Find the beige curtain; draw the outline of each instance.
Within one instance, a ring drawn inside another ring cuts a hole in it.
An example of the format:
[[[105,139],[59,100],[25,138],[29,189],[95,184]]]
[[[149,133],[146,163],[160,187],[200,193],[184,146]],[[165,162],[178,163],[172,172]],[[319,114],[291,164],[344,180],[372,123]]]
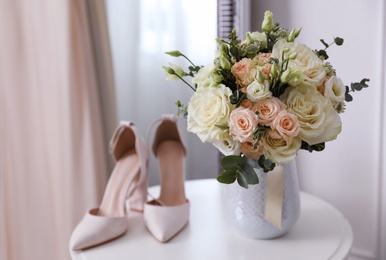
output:
[[[107,139],[113,130],[115,122],[114,94],[106,21],[103,2],[94,0],[0,0],[0,260],[46,259],[51,260],[69,259],[68,241],[73,229],[88,208],[98,205],[110,170],[107,154]]]

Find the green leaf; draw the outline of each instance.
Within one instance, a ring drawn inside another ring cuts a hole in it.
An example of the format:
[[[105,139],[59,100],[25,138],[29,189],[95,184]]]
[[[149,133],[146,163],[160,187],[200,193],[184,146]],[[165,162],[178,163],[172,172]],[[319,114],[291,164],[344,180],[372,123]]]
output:
[[[339,37],[335,37],[334,40],[335,44],[339,46],[343,45],[344,39]]]
[[[330,57],[326,54],[328,53],[324,50],[319,50],[317,53],[319,58],[320,57],[322,56],[324,60],[326,60]]]
[[[330,46],[322,39],[320,39],[320,40],[325,47],[327,48]]]
[[[225,171],[219,175],[218,174],[217,181],[219,181],[220,183],[229,184],[234,183],[237,177],[237,173],[236,171],[228,170],[230,171]]]
[[[221,130],[225,130],[229,129],[228,125],[226,124],[222,124],[220,125],[214,125],[217,127],[221,129]]]
[[[360,83],[361,85],[362,83],[363,88],[367,88],[369,86],[365,83],[370,81],[370,79],[365,78],[361,80]]]
[[[245,164],[243,168],[240,170],[239,174],[243,175],[246,180],[248,184],[258,184],[259,182],[258,176],[257,175],[253,167],[251,167],[248,163],[246,164]]]
[[[258,125],[258,126],[255,130],[253,134],[253,138],[254,146],[257,145],[257,144],[262,137],[263,137],[266,132],[266,131],[270,129],[270,127],[266,126]]]
[[[358,91],[362,90],[363,87],[361,86],[363,85],[357,82],[355,83],[351,83],[351,90],[354,91]]]
[[[244,189],[248,189],[248,184],[246,179],[244,175],[240,174],[238,174],[237,177],[237,181],[240,186],[246,188]]]
[[[236,60],[239,60],[240,55],[239,50],[237,47],[233,46],[230,48],[230,53],[234,58],[235,56]]]
[[[230,69],[225,69],[221,68],[217,70],[219,74],[223,79],[222,82],[225,86],[229,87],[232,91],[236,91],[237,89],[236,79],[232,73]]]
[[[268,172],[273,170],[275,168],[276,164],[274,163],[269,159],[265,158],[265,156],[263,155],[259,158],[258,163],[259,165],[264,172]]]
[[[301,149],[306,150],[310,151],[308,152],[319,151],[323,151],[325,148],[325,143],[323,142],[324,143],[320,143],[313,145],[309,145],[307,142],[303,141],[302,142]]]
[[[238,155],[230,155],[228,156],[224,156],[221,161],[221,165],[222,167],[225,171],[229,170],[233,170],[240,169],[243,167],[246,162],[246,158]]]
[[[350,102],[353,101],[353,98],[350,94],[346,93],[345,96],[345,100],[346,102]]]
[[[279,64],[279,59],[271,57],[270,58],[269,60],[270,64],[275,64],[273,63]]]

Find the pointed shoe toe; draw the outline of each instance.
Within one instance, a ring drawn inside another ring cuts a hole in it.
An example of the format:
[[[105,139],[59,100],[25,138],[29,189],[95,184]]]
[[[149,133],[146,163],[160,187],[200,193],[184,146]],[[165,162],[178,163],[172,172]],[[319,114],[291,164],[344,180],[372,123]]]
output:
[[[151,234],[159,241],[163,243],[167,242],[181,231],[185,227],[188,222],[189,218],[190,203],[188,201],[182,205],[174,206],[166,206],[156,205],[156,203],[149,203],[145,204],[144,217],[145,222],[148,229]]]
[[[114,239],[122,235],[126,232],[128,225],[126,216],[118,217],[109,217],[97,215],[99,209],[93,209],[86,213],[86,214],[82,220],[77,226],[73,232],[70,241],[70,250],[81,250],[89,248],[106,242]]]

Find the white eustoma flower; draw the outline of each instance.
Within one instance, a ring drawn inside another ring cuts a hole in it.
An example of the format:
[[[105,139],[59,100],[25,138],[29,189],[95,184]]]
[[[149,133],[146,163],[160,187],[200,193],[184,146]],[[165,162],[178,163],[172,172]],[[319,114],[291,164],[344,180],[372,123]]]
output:
[[[255,80],[248,86],[246,92],[248,100],[249,99],[254,102],[256,102],[260,100],[266,99],[272,96],[272,92],[270,90],[270,85],[268,81],[264,81],[263,83],[260,83],[256,80]]]
[[[200,87],[208,87],[212,85],[213,81],[211,76],[212,72],[215,68],[215,65],[213,64],[208,64],[199,70],[192,80],[192,82],[197,84]]]
[[[187,75],[181,67],[175,64],[171,63],[169,63],[169,64],[170,68],[164,66],[165,72],[165,76],[166,80],[177,80],[180,78],[176,75],[180,75],[178,76],[183,77]],[[171,67],[172,71],[173,69],[173,73],[170,73],[169,71]]]
[[[336,76],[332,76],[325,82],[324,89],[324,96],[329,99],[335,108],[342,102],[345,100],[345,95],[346,89],[344,84],[342,80]]]
[[[226,130],[221,130],[218,134],[216,138],[215,136],[213,143],[212,143],[222,154],[226,156],[231,155],[239,155],[240,153],[240,149],[241,145],[240,142],[234,140],[230,134],[228,129]]]

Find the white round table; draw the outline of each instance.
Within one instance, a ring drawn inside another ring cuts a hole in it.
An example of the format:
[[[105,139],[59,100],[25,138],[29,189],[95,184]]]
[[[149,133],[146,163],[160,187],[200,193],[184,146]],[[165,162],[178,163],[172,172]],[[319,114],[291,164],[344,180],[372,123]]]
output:
[[[340,212],[329,204],[307,193],[301,192],[301,213],[299,219],[290,232],[279,238],[268,240],[256,240],[241,235],[238,231],[227,225],[222,213],[220,197],[221,184],[213,179],[185,181],[186,194],[191,203],[190,221],[183,231],[167,243],[163,244],[154,239],[145,227],[142,214],[130,212],[128,217],[129,227],[125,235],[108,243],[80,252],[71,252],[73,260],[125,260],[129,259],[186,260],[212,260],[216,259],[227,260],[267,259],[272,260],[278,259],[315,260],[337,259],[341,260],[347,258],[353,243],[353,233],[349,223]],[[158,196],[159,186],[149,187],[149,193],[156,197]]]

